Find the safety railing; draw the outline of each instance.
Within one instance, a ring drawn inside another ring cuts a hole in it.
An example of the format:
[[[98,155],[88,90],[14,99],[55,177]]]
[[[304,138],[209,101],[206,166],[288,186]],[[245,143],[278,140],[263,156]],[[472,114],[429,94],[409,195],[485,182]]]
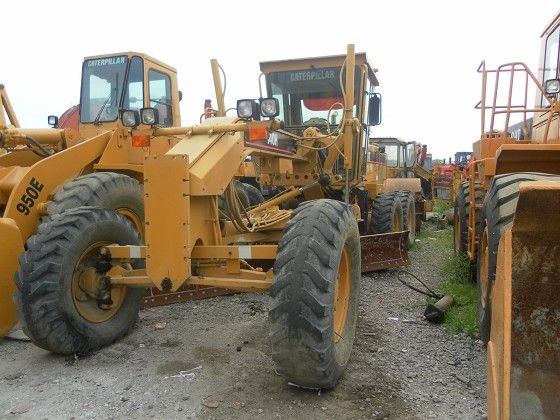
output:
[[[488,70],[483,60],[476,71],[482,74],[482,87],[481,100],[475,105],[475,109],[481,109],[481,138],[491,138],[507,136],[512,114],[522,114],[521,128],[523,133],[522,140],[529,140],[529,123],[528,114],[549,112],[549,116],[545,130],[544,143],[548,137],[549,126],[554,112],[554,98],[546,95],[543,86],[525,64],[521,62],[514,62],[501,65],[495,70]],[[547,106],[539,108],[529,107],[528,102],[529,87],[532,82],[537,90],[547,102]],[[523,89],[520,102],[518,97],[514,100],[514,86],[517,81],[521,81],[521,85]],[[489,74],[494,74],[493,92],[487,104],[488,92]],[[504,115],[504,125],[503,129],[497,127],[497,119],[498,115]],[[501,83],[505,80],[509,84],[504,92],[500,92]],[[487,127],[487,117],[490,121]],[[506,93],[500,96],[499,93]]]

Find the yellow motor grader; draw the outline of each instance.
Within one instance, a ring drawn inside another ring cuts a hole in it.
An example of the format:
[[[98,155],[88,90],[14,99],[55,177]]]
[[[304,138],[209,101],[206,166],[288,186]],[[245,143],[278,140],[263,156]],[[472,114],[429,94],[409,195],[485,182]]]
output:
[[[369,197],[364,182],[370,128],[380,121],[380,95],[373,91],[378,81],[364,54],[355,54],[353,45],[349,45],[347,55],[261,63],[268,95],[257,99],[242,99],[237,102],[237,116],[226,117],[220,82],[215,83],[220,106],[218,115],[195,127],[160,127],[157,108],[145,97],[139,109],[129,108],[126,102],[117,105],[118,126],[89,138],[77,146],[101,149],[110,141],[150,146],[139,165],[143,170],[144,242],[133,219],[119,209],[81,206],[52,214],[27,241],[17,268],[15,297],[24,331],[40,347],[62,354],[86,353],[112,343],[128,332],[138,317],[139,303],[147,286],[173,292],[183,285],[205,285],[243,291],[271,291],[272,305],[269,315],[273,358],[279,372],[293,383],[314,388],[330,388],[336,385],[348,361],[355,334],[361,271],[394,267],[407,263],[406,240],[400,200],[396,192],[383,192],[383,183],[369,189],[378,193]],[[242,205],[234,180],[240,166],[249,156],[254,163],[260,184],[281,187],[281,191],[269,200],[251,207]],[[36,190],[33,206],[21,201],[32,214],[54,188],[47,174],[23,177],[22,186]],[[20,225],[8,217],[0,219],[1,234],[23,249]],[[112,100],[102,97],[92,115],[94,122]],[[363,232],[379,229],[397,232],[360,236],[359,221]],[[72,150],[74,146],[45,159],[54,159]],[[15,208],[20,199],[8,203]],[[374,220],[379,213],[383,220]]]
[[[515,62],[502,65],[494,70],[487,69],[484,61],[479,68],[482,78],[482,98],[476,107],[481,109],[481,139],[473,144],[475,160],[470,166],[468,180],[456,197],[454,231],[456,252],[465,252],[476,267],[478,295],[478,320],[481,339],[487,343],[488,375],[487,391],[489,419],[557,418],[560,411],[560,257],[560,119],[560,75],[558,70],[560,14],[546,27],[542,37],[541,63],[536,77],[524,63]],[[537,87],[535,106],[528,105],[528,87]],[[524,85],[524,91],[517,95],[515,88]],[[516,117],[522,120],[516,124],[511,124]]]

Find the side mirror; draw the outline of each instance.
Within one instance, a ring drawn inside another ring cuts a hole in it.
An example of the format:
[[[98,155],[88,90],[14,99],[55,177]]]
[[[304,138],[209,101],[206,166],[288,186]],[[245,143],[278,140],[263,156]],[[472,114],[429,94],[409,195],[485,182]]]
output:
[[[368,125],[372,126],[376,126],[380,124],[382,119],[382,105],[381,94],[377,93],[373,93],[369,100],[368,115]]]
[[[58,117],[54,115],[50,115],[49,117],[48,115],[48,125],[53,127],[56,128],[58,124],[59,119],[58,118]]]
[[[178,98],[179,102],[182,101],[183,95],[182,91],[179,90],[178,93]]]

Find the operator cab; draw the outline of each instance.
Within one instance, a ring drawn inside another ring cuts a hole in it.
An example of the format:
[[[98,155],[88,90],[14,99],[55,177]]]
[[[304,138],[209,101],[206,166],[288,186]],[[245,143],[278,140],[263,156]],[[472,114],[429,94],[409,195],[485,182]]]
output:
[[[175,69],[144,54],[129,52],[120,54],[108,55],[86,58],[83,62],[80,105],[80,130],[97,130],[100,125],[106,128],[114,128],[118,126],[133,127],[140,125],[167,127],[180,126],[179,99]]]

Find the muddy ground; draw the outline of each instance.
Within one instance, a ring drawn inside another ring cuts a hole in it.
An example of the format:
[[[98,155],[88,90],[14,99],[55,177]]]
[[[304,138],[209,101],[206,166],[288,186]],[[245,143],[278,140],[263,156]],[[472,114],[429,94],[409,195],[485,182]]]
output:
[[[335,390],[322,392],[301,390],[287,385],[284,379],[276,374],[271,361],[267,319],[269,296],[257,294],[234,295],[152,309],[142,310],[138,324],[131,334],[115,344],[85,358],[62,357],[50,354],[29,342],[7,339],[0,340],[0,418],[65,419],[79,418],[244,419],[260,418],[335,419],[485,419],[485,352],[477,338],[451,334],[440,325],[433,325],[419,319],[426,305],[425,297],[405,287],[397,281],[395,270],[363,277],[357,334],[351,359],[344,376]],[[411,271],[434,287],[445,280],[439,269],[442,260],[450,255],[450,249],[431,249],[429,235],[424,244],[411,252]]]

